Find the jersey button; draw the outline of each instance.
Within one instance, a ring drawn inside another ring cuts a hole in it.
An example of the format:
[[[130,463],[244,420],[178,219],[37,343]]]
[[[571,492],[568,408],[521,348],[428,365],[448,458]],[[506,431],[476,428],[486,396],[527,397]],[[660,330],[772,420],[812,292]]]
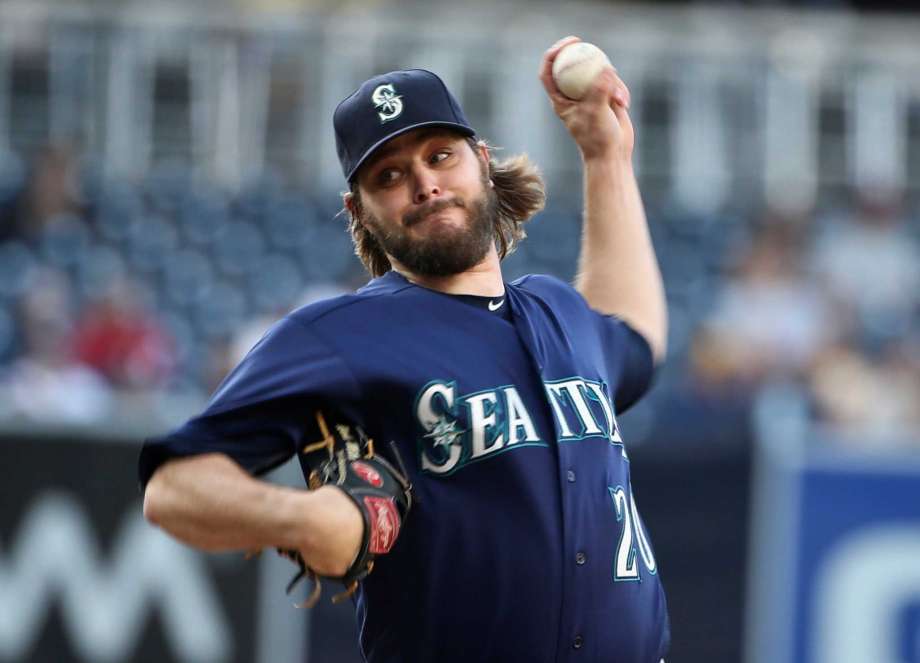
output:
[[[567,479],[568,482],[573,483],[575,482],[576,478],[575,472],[572,470],[568,470],[566,475]]]
[[[580,551],[576,553],[575,560],[577,565],[584,565],[586,561],[586,556],[584,552]]]
[[[583,639],[581,635],[576,635],[573,641],[572,645],[574,649],[580,649],[583,645]]]

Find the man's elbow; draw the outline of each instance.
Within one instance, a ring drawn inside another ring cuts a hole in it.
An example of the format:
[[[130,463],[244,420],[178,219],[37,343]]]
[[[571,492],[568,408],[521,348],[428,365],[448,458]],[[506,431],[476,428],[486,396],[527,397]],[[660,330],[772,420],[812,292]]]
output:
[[[668,342],[669,320],[666,301],[662,297],[661,306],[649,320],[647,327],[648,331],[646,337],[651,349],[654,365],[658,366],[664,362],[667,354]]]
[[[661,365],[665,360],[667,353],[667,330],[665,329],[653,338],[647,338],[651,350],[653,362],[655,366]]]
[[[143,507],[143,515],[146,520],[152,524],[161,527],[162,525],[164,508],[163,501],[162,474],[157,470],[147,483],[144,494]]]
[[[659,320],[650,320],[645,317],[626,314],[618,315],[637,332],[647,343],[652,356],[652,360],[655,366],[662,364],[666,358],[668,330],[667,322]]]
[[[168,529],[170,519],[177,516],[176,507],[181,504],[181,496],[177,493],[178,487],[176,480],[176,469],[180,469],[181,460],[171,459],[159,466],[152,474],[145,487],[143,505],[143,515],[148,522],[162,528]]]

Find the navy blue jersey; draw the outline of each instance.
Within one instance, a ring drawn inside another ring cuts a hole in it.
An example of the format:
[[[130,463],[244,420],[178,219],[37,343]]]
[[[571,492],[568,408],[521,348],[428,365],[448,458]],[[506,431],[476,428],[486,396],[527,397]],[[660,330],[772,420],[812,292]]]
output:
[[[302,444],[319,439],[313,412],[329,406],[363,427],[385,454],[388,440],[396,440],[418,498],[391,553],[379,558],[372,574],[362,583],[355,602],[363,654],[372,663],[431,661],[576,661],[618,663],[656,663],[666,654],[669,638],[667,611],[654,554],[631,492],[629,461],[615,417],[646,391],[654,368],[648,343],[619,319],[594,312],[571,286],[547,276],[530,276],[506,285],[505,299],[494,298],[491,308],[472,305],[469,299],[419,287],[391,271],[355,293],[300,308],[276,324],[220,386],[204,412],[166,437],[147,441],[139,459],[142,483],[168,457],[215,451],[226,453],[251,473],[262,473],[295,455]]]

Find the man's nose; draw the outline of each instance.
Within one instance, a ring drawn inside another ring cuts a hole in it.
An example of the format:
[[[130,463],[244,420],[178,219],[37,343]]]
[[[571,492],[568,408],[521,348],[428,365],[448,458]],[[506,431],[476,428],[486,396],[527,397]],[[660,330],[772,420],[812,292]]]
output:
[[[425,202],[429,199],[440,195],[441,191],[434,174],[427,170],[422,168],[417,168],[414,174],[414,179],[415,187],[413,197],[414,204],[420,204]]]

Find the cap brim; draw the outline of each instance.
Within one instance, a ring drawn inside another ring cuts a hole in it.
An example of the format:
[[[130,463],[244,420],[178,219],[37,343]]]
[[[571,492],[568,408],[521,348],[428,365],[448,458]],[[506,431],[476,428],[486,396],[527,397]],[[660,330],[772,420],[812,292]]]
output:
[[[352,181],[357,171],[373,154],[377,150],[387,142],[394,138],[413,130],[424,127],[443,127],[455,130],[459,133],[465,136],[471,137],[475,135],[475,131],[466,125],[444,121],[430,121],[428,122],[423,122],[399,128],[378,141],[369,147],[356,162],[346,178],[348,182]]]

